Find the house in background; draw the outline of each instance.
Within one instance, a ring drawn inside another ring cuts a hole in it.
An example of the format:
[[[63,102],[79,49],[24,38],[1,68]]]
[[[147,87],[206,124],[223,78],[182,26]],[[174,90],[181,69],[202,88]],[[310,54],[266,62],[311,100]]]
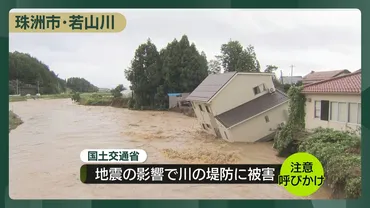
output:
[[[283,84],[289,84],[291,85],[296,84],[301,81],[303,80],[302,76],[283,76],[280,78],[280,82]]]
[[[123,98],[131,98],[133,94],[133,91],[129,89],[127,89],[120,92],[121,93]]]
[[[344,69],[344,70],[325,71],[318,71],[320,72],[311,71],[310,73],[303,77],[303,81],[302,79],[303,85],[311,84],[312,83],[321,81],[344,75],[351,73],[349,70]]]
[[[352,73],[326,80],[304,86],[302,93],[304,93],[306,97],[306,108],[305,106],[306,115],[305,120],[307,129],[313,129],[319,127],[328,128],[332,128],[336,130],[357,130],[361,125],[361,70]]]
[[[169,98],[169,109],[177,107],[179,107],[181,101],[184,101],[186,98],[190,93],[169,93],[167,94]]]
[[[228,72],[230,73],[216,74],[209,75],[187,98],[192,104],[196,116],[200,124],[205,131],[230,142],[250,142],[261,141],[272,136],[277,128],[287,120],[288,101],[288,97],[280,91],[275,89],[273,82],[273,74],[265,73],[256,73]]]

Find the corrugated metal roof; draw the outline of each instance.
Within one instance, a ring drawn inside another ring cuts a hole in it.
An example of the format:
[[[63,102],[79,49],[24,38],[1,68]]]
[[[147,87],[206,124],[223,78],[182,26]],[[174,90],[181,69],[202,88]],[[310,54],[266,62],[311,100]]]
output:
[[[250,101],[228,111],[216,116],[216,119],[220,122],[227,128],[228,128],[238,123],[246,120],[256,115],[274,107],[285,102],[289,100],[286,94],[276,89],[275,93],[268,93]]]
[[[192,101],[197,101],[208,102],[225,84],[229,82],[229,80],[237,73],[235,72],[226,72],[228,73],[216,74],[212,74],[206,77],[203,81],[187,98],[187,100]]]

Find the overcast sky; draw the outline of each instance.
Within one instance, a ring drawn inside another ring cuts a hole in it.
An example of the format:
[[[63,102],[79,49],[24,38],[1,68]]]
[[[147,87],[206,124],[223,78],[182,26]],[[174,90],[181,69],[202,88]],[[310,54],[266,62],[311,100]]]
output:
[[[278,66],[285,76],[290,75],[290,65],[295,65],[293,75],[304,75],[313,70],[317,71],[343,69],[354,71],[361,68],[361,14],[359,10],[118,10],[127,18],[127,26],[122,32],[113,34],[104,33],[96,34],[24,33],[11,33],[9,37],[10,41],[9,50],[28,53],[45,63],[62,78],[77,77],[82,77],[99,87],[113,88],[119,84],[130,85],[124,75],[124,70],[129,66],[137,47],[149,38],[156,44],[158,50],[164,47],[175,38],[180,39],[183,34],[187,35],[190,41],[195,43],[199,51],[204,51],[209,61],[220,53],[220,45],[231,39],[240,41],[244,47],[250,44],[254,46],[262,69],[271,64]]]

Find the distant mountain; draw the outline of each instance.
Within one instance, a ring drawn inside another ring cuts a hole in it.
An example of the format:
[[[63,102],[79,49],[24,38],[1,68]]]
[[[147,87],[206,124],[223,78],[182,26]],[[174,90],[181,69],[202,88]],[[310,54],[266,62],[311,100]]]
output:
[[[48,66],[36,58],[29,54],[16,51],[14,52],[9,52],[9,94],[34,94],[38,93],[45,94],[51,94],[64,92],[66,89],[66,83],[64,79],[59,78],[57,74],[50,70]]]

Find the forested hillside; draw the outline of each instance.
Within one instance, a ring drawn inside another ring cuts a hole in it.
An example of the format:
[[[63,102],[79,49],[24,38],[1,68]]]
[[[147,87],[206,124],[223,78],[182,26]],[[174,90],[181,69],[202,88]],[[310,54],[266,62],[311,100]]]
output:
[[[28,54],[16,51],[14,52],[9,52],[9,94],[34,94],[38,93],[43,94],[56,94],[60,93],[65,92],[67,88],[71,88],[73,90],[83,90],[79,92],[88,92],[97,91],[97,87],[96,87],[91,84],[86,80],[82,78],[71,78],[67,80],[61,79],[54,71],[50,70],[48,66],[36,58]]]
[[[66,84],[67,88],[71,89],[72,91],[79,92],[96,92],[100,89],[99,88],[95,86],[85,79],[84,78],[72,77],[68,79],[67,78]]]

